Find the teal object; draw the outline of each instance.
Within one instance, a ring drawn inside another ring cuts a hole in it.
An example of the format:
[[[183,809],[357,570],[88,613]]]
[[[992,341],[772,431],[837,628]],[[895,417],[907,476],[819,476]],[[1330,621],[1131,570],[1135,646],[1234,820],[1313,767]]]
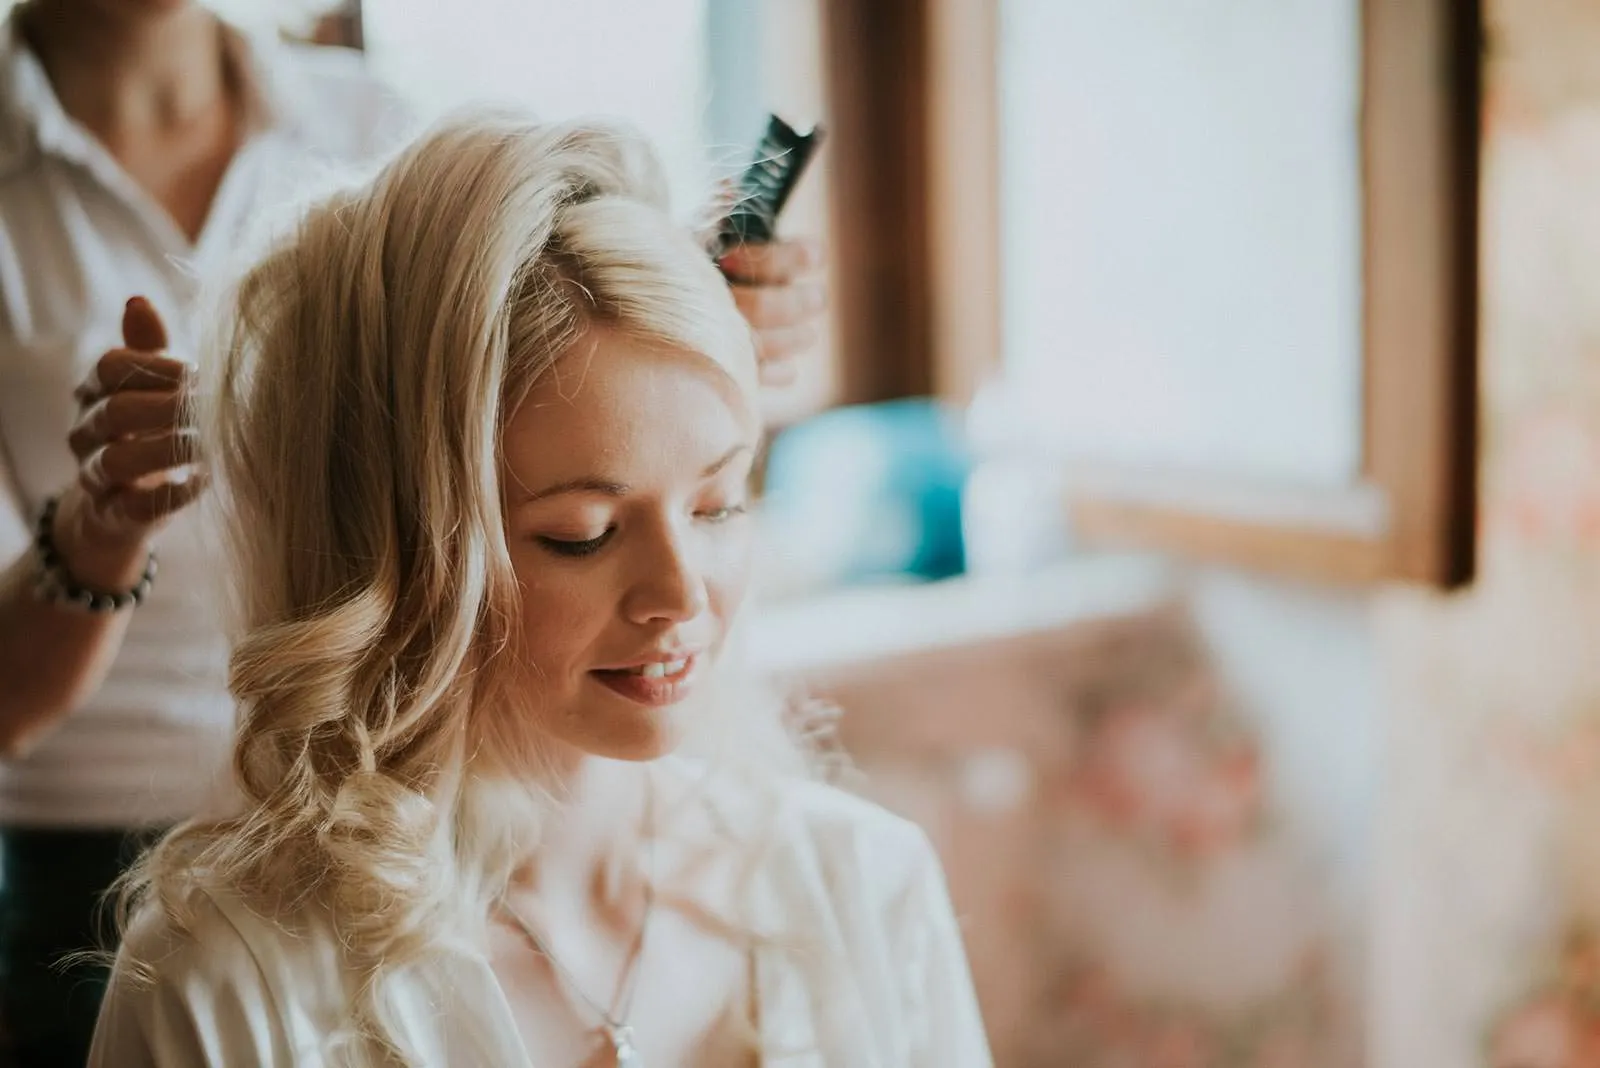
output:
[[[835,583],[850,585],[886,580],[936,580],[960,574],[966,568],[961,519],[963,487],[970,467],[953,413],[931,400],[913,399],[834,409],[781,432],[772,443],[766,470],[765,510],[781,539],[806,539],[826,547],[826,569]]]

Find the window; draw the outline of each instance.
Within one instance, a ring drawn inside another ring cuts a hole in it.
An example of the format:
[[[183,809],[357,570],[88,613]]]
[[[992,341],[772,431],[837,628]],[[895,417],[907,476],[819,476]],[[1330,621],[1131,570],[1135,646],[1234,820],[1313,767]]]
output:
[[[1093,460],[1335,488],[1359,476],[1362,452],[1360,0],[1240,0],[1174,6],[1161,0],[1006,0],[1000,5],[1001,185],[1004,363],[1044,448]]]
[[[705,203],[712,185],[713,155],[705,122],[710,93],[707,0],[614,0],[604,3],[573,3],[566,0],[468,0],[423,4],[397,0],[365,0],[362,10],[365,47],[374,71],[406,93],[428,118],[466,102],[507,102],[525,107],[548,119],[603,115],[628,121],[650,136],[663,156],[676,209],[687,217]]]
[[[906,218],[858,210],[858,225],[888,223],[912,272],[900,305],[878,300],[865,316],[900,315],[914,367],[898,380],[963,402],[992,379],[1013,399],[1005,420],[1065,474],[1073,529],[1088,543],[1134,545],[1321,580],[1357,582],[1397,579],[1452,586],[1471,576],[1474,534],[1477,148],[1480,5],[1474,0],[1206,0],[1177,6],[1157,0],[842,0],[828,9],[836,37],[829,54],[836,117],[881,115],[878,132],[851,141],[851,179],[907,206]],[[872,33],[871,54],[851,44]],[[868,61],[891,74],[862,75]]]

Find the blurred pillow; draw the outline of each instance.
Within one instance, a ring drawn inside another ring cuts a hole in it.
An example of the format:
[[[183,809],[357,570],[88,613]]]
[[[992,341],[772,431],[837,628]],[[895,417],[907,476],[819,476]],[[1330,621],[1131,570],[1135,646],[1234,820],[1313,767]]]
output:
[[[774,555],[775,585],[789,590],[888,581],[924,581],[954,576],[965,570],[960,498],[970,465],[959,440],[959,424],[950,412],[933,401],[916,399],[834,409],[779,433],[772,443],[766,469],[763,513],[767,527],[767,547]]]

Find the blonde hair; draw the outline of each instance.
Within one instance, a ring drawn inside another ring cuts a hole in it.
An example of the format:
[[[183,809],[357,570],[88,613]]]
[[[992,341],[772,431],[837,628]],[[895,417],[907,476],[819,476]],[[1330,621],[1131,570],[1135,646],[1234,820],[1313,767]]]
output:
[[[538,759],[537,744],[506,725],[521,722],[507,648],[515,648],[518,592],[503,533],[499,449],[502,424],[538,379],[594,325],[707,354],[728,370],[752,366],[749,333],[704,251],[668,217],[661,171],[645,142],[621,129],[589,124],[544,125],[500,114],[453,118],[423,136],[366,185],[320,202],[238,282],[228,306],[207,427],[241,622],[229,674],[239,713],[233,766],[243,806],[227,819],[191,822],[169,834],[123,887],[123,923],[142,902],[187,927],[197,891],[233,893],[263,915],[287,918],[310,904],[327,911],[365,985],[352,1027],[390,1063],[408,1060],[383,1007],[382,980],[460,935],[504,884],[513,847],[554,803],[525,790],[526,804],[505,803]],[[712,762],[808,775],[809,762],[775,701],[731,688],[692,744]]]

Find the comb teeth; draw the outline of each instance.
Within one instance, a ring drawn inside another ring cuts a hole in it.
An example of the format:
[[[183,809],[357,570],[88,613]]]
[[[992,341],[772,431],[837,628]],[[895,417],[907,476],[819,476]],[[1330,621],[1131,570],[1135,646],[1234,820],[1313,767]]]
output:
[[[718,257],[737,244],[770,241],[774,237],[777,217],[821,137],[817,130],[801,135],[777,116],[772,116],[751,162],[740,177],[737,189],[737,201],[719,226],[714,252]]]

